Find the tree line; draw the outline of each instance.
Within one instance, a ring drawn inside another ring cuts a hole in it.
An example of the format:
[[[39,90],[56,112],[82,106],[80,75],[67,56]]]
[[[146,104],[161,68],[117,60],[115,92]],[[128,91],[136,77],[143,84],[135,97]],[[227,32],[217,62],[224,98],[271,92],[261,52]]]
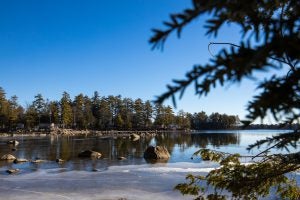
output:
[[[49,127],[50,124],[54,124],[59,127],[63,128],[84,129],[107,130],[115,129],[120,130],[136,130],[159,129],[226,129],[234,127],[239,121],[238,116],[232,116],[224,114],[214,113],[207,115],[204,111],[192,114],[181,110],[175,114],[172,107],[159,104],[154,104],[148,100],[144,101],[141,99],[122,98],[120,95],[116,96],[100,96],[96,90],[91,98],[81,93],[75,96],[73,100],[67,92],[63,92],[62,96],[60,100],[50,101],[42,96],[42,94],[37,94],[32,103],[28,104],[25,108],[18,103],[18,97],[14,95],[7,100],[5,90],[0,87],[0,128],[2,131],[13,130],[19,128],[28,130],[45,127]]]

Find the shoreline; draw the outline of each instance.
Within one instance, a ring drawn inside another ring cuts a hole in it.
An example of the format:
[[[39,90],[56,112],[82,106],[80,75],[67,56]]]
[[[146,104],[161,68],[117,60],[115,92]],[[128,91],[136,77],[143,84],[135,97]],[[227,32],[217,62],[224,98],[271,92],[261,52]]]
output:
[[[48,136],[99,136],[120,137],[129,137],[134,134],[138,135],[142,137],[147,136],[155,136],[156,134],[176,131],[177,132],[181,132],[186,134],[190,134],[191,132],[192,131],[178,130],[156,130],[136,131],[131,131],[111,130],[107,131],[89,130],[84,130],[64,129],[56,129],[58,130],[46,131],[32,131],[6,132],[0,133],[0,137],[4,137],[33,136],[39,136],[43,137]]]
[[[164,130],[110,130],[103,131],[97,130],[84,130],[68,129],[64,129],[59,128],[49,131],[24,131],[4,132],[0,132],[0,137],[26,137],[26,136],[30,137],[38,136],[36,137],[57,136],[61,136],[65,137],[74,136],[82,136],[115,137],[129,137],[133,136],[145,137],[149,136],[152,137],[158,134],[165,133],[171,133],[173,132],[185,134],[206,133],[216,132],[245,131],[267,131],[271,130],[282,131],[294,131],[291,129],[224,129],[192,130],[173,130],[175,129]]]

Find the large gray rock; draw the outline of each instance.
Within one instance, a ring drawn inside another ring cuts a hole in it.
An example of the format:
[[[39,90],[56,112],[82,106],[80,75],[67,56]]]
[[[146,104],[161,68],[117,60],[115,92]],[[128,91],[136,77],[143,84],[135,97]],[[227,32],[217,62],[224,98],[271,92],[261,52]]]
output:
[[[121,156],[116,159],[120,160],[126,160],[126,157]]]
[[[47,160],[35,159],[37,160],[32,160],[31,163],[37,163],[35,164],[41,163],[46,161]]]
[[[17,173],[21,170],[17,169],[9,169],[5,171],[8,172],[6,173],[13,174]]]
[[[131,137],[133,141],[136,141],[140,139],[140,135],[134,133],[130,135],[132,136]]]
[[[14,160],[15,165],[16,164],[19,163],[28,162],[28,160],[26,159],[20,158],[18,158]]]
[[[65,161],[63,159],[57,158],[56,161],[58,163],[63,163]]]
[[[97,159],[101,157],[102,156],[101,153],[94,151],[90,150],[86,150],[81,152],[78,154],[78,157],[93,158],[97,158]]]
[[[169,159],[170,157],[170,155],[167,149],[166,148],[166,147],[159,146],[153,147],[154,146],[149,146],[144,153],[144,158],[147,159]]]
[[[2,156],[0,160],[15,160],[16,158],[16,157],[10,154],[6,154]]]
[[[8,141],[7,144],[11,144],[15,146],[16,146],[20,143],[16,140],[10,140],[12,141]]]

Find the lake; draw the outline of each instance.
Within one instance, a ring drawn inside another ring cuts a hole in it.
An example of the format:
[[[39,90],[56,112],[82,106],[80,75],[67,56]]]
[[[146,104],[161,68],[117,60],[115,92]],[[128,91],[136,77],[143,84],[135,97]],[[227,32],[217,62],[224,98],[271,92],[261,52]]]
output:
[[[260,139],[288,131],[288,130],[245,130],[241,131],[205,131],[195,132],[191,134],[174,132],[159,133],[154,137],[144,137],[134,142],[128,137],[111,138],[107,137],[67,137],[55,136],[33,137],[27,136],[13,137],[0,137],[0,156],[9,152],[19,158],[25,158],[30,160],[41,159],[46,161],[42,163],[28,163],[15,164],[11,162],[0,161],[0,199],[22,200],[27,199],[65,199],[80,200],[85,199],[89,200],[108,199],[122,200],[137,199],[194,199],[190,196],[183,196],[177,191],[172,190],[177,183],[184,182],[186,173],[203,174],[218,166],[217,164],[209,161],[203,161],[199,158],[191,159],[192,154],[200,148],[207,148],[230,153],[239,153],[243,155],[254,155],[262,151],[256,149],[250,152],[246,150],[247,146]],[[150,145],[157,145],[166,146],[172,156],[167,162],[149,163],[143,158],[144,150]],[[77,158],[78,152],[87,149],[91,149],[102,153],[102,158],[97,160]],[[20,142],[16,151],[11,151],[12,146],[5,143],[13,138]],[[7,175],[6,169],[17,168],[21,171],[14,175]],[[55,163],[56,157],[66,161],[62,163]],[[126,157],[126,160],[117,160],[121,156]],[[248,159],[242,162],[249,162]]]

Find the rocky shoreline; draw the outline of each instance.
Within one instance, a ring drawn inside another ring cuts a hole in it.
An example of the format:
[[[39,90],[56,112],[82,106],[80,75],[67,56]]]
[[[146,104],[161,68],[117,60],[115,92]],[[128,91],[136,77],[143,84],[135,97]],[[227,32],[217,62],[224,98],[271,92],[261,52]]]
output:
[[[15,151],[17,151],[17,146],[21,143],[14,139],[6,141],[7,146],[10,150],[10,152],[2,155],[0,155],[0,161],[5,161],[10,163],[12,162],[15,164],[30,162],[36,164],[44,162],[52,161],[54,160],[44,160],[37,156],[33,159],[27,158],[20,158],[16,156]],[[170,154],[165,146],[153,146],[149,145],[145,151],[143,157],[150,162],[156,163],[159,160],[167,161],[170,157]],[[88,148],[90,149],[83,150],[78,153],[77,157],[82,158],[89,158],[93,160],[102,158],[102,153],[92,150],[92,148]],[[127,132],[128,136],[130,137],[132,141],[136,141],[141,139],[143,137],[153,137],[155,133],[144,132],[140,132],[131,133]],[[5,171],[9,174],[16,174],[20,172],[20,169],[16,168],[12,168],[12,165]],[[66,161],[60,157],[56,157],[55,162],[59,163],[63,163]],[[120,160],[126,160],[127,158],[123,156],[118,156],[117,159]],[[70,134],[70,132],[63,131],[65,132],[59,132],[59,134]],[[93,171],[98,171],[98,170],[93,168]],[[87,131],[83,133],[88,133]],[[82,134],[82,132],[79,133]]]
[[[54,129],[56,130],[46,131],[20,131],[5,133],[0,133],[0,137],[8,137],[29,136],[47,136],[51,135],[64,136],[91,136],[122,137],[133,137],[133,139],[138,139],[138,137],[143,137],[150,136],[152,137],[159,133],[172,132],[172,130],[158,130],[138,131],[127,131],[111,130],[107,131],[89,130],[84,130],[64,129]],[[184,131],[184,133],[189,133],[189,131]]]

